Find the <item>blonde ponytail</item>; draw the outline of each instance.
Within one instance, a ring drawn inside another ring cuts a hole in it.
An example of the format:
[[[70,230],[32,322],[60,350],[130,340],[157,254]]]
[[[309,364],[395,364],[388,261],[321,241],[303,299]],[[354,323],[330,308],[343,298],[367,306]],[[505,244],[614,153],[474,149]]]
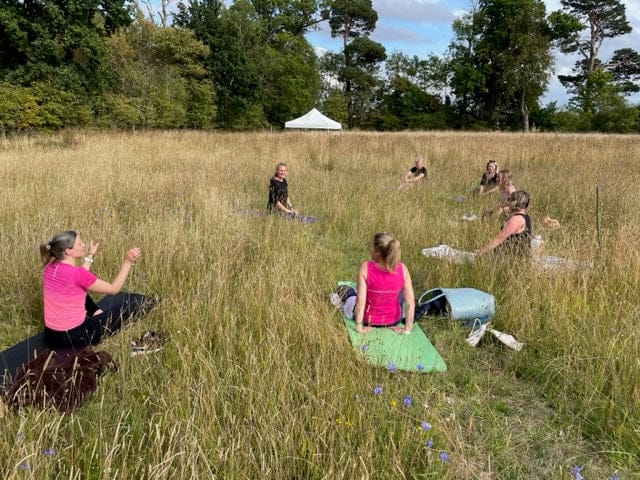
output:
[[[400,245],[399,241],[390,234],[389,233],[381,232],[374,235],[373,244],[374,250],[379,254],[387,271],[394,272],[398,263],[399,263],[401,258]]]

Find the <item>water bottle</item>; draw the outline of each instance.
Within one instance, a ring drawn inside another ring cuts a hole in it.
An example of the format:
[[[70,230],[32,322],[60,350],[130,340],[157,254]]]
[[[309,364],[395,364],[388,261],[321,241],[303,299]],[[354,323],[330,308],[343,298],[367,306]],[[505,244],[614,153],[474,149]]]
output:
[[[531,239],[531,252],[532,256],[536,257],[540,257],[542,255],[544,248],[544,241],[541,235],[537,234]]]

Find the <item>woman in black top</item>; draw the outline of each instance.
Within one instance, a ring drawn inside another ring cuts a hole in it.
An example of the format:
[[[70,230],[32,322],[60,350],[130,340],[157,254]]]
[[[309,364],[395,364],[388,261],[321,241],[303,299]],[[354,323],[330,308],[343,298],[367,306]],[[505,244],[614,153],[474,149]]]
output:
[[[275,169],[274,177],[270,181],[268,203],[268,208],[270,212],[274,211],[291,216],[296,216],[300,213],[295,209],[292,206],[288,192],[288,185],[286,180],[287,170],[287,166],[283,163],[279,163]]]
[[[418,182],[422,180],[426,180],[427,172],[426,168],[424,165],[422,157],[419,155],[415,161],[415,166],[410,169],[405,176],[401,185],[402,188],[412,183]]]
[[[527,210],[529,203],[529,195],[527,191],[520,190],[512,193],[509,198],[509,215],[501,231],[496,235],[484,246],[480,250],[477,254],[482,255],[493,250],[497,253],[505,253],[526,256],[530,256],[531,249],[530,245],[531,235],[531,222]]]
[[[498,168],[497,164],[495,160],[490,160],[486,165],[486,172],[482,175],[479,187],[478,186],[477,192],[478,194],[488,193],[497,189],[498,185]]]

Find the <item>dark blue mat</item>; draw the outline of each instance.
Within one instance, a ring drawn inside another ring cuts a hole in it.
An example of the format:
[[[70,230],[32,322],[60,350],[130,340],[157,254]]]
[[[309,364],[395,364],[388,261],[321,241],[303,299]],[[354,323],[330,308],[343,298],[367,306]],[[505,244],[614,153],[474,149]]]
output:
[[[0,393],[4,394],[11,384],[13,377],[21,366],[27,363],[35,358],[47,348],[44,342],[44,332],[40,332],[7,349],[0,353]]]
[[[273,214],[267,211],[239,208],[234,211],[241,215],[258,217],[265,218],[269,217]],[[318,217],[307,215],[300,215],[296,216],[283,214],[278,216],[295,221],[297,221],[303,224],[309,224],[314,223],[319,220]],[[272,215],[277,216],[277,213]]]

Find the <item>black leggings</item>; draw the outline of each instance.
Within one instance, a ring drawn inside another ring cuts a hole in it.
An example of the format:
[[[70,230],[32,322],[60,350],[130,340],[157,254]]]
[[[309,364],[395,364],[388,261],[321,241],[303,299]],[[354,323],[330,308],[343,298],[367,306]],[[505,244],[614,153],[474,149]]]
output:
[[[84,347],[98,344],[104,336],[109,336],[118,331],[124,322],[136,315],[143,315],[153,308],[157,302],[153,299],[139,294],[121,292],[115,295],[107,295],[96,304],[88,295],[85,300],[85,307],[87,314],[84,323],[67,331],[52,330],[45,326],[44,335],[45,344],[50,348]],[[98,315],[93,314],[98,310],[103,310]]]
[[[370,326],[374,328],[388,328],[397,326],[400,324],[404,324],[405,322],[405,318],[402,318],[391,324],[377,325],[371,325],[365,320],[363,324],[365,326]]]

